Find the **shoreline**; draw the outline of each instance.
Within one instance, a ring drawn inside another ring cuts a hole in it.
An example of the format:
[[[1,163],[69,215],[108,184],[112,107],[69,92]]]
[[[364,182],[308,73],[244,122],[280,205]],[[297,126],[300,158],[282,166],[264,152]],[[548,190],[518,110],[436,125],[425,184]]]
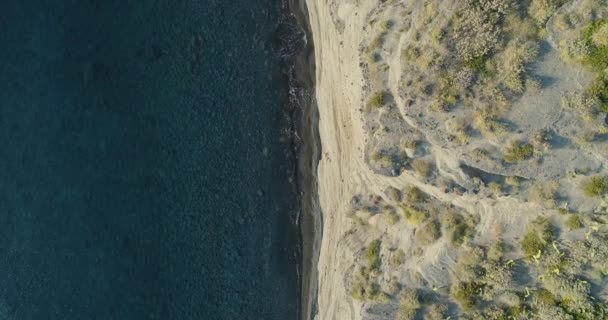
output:
[[[294,65],[294,79],[303,86],[300,90],[304,91],[306,99],[301,107],[300,116],[297,120],[296,134],[300,141],[297,156],[297,182],[300,193],[300,214],[297,222],[300,236],[299,287],[298,315],[300,320],[310,320],[316,314],[317,306],[318,277],[317,270],[322,232],[322,218],[318,193],[317,169],[321,156],[321,144],[318,126],[319,114],[315,94],[315,57],[313,39],[305,0],[288,0],[289,10],[304,33],[306,41],[304,48],[297,55]]]

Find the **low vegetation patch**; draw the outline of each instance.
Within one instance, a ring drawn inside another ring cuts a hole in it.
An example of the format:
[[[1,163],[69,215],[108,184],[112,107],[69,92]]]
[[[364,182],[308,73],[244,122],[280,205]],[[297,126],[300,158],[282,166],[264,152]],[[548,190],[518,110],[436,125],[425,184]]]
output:
[[[441,221],[452,244],[459,245],[463,243],[465,239],[473,237],[474,231],[475,221],[473,221],[472,217],[464,218],[466,217],[458,213],[453,212],[449,212],[441,216]]]
[[[441,237],[441,226],[438,220],[434,219],[429,221],[423,225],[417,230],[415,235],[417,240],[421,243],[425,245],[431,244]]]
[[[369,105],[374,109],[378,109],[382,107],[384,105],[385,101],[385,92],[383,91],[376,91],[370,98]]]
[[[398,315],[397,319],[402,320],[406,320],[413,319],[418,311],[422,306],[416,289],[408,289],[403,292],[399,298],[399,304]]]
[[[413,225],[418,225],[422,223],[428,218],[429,214],[428,212],[424,210],[420,210],[410,206],[403,206],[402,208],[405,216],[408,222]]]
[[[582,34],[582,38],[583,42],[586,47],[586,54],[583,58],[583,62],[597,72],[603,72],[608,66],[608,19],[593,21],[590,25],[585,28]]]
[[[583,191],[586,196],[591,197],[597,197],[602,195],[608,192],[608,182],[605,176],[593,176],[586,181],[583,186]]]
[[[412,205],[419,204],[426,201],[428,197],[428,195],[416,187],[411,187],[407,189],[406,194],[406,200],[408,205]]]
[[[570,215],[566,221],[565,223],[566,227],[570,230],[574,230],[579,229],[583,227],[583,223],[582,220],[579,215]]]
[[[377,239],[371,242],[365,250],[364,256],[366,263],[369,268],[373,270],[377,270],[380,269],[381,265],[380,253],[381,241]]]
[[[530,259],[540,256],[542,252],[551,242],[553,238],[553,227],[547,219],[539,218],[529,225],[526,233],[521,243],[522,248],[527,258]]]
[[[432,164],[428,160],[417,159],[413,161],[412,166],[417,174],[421,176],[422,177],[426,178],[430,176],[432,168]]]
[[[514,163],[520,161],[525,160],[531,157],[534,153],[534,149],[532,145],[524,142],[518,141],[514,141],[507,149],[504,156],[504,160],[509,163]]]

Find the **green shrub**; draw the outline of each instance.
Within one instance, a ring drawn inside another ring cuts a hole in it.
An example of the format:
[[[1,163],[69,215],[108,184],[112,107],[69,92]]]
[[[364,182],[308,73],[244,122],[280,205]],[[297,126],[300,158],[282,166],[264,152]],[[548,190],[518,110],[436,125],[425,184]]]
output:
[[[583,191],[586,196],[591,197],[597,197],[602,195],[608,192],[608,183],[606,178],[601,176],[594,176],[585,182],[583,186]]]
[[[549,207],[554,207],[557,202],[558,195],[557,191],[559,187],[559,183],[555,181],[550,181],[548,182],[538,182],[531,187],[528,192],[528,199],[529,201],[543,204]]]
[[[380,25],[381,31],[384,33],[388,32],[391,28],[393,26],[393,22],[390,20],[384,20]]]
[[[459,303],[463,310],[468,311],[472,310],[475,305],[476,301],[476,296],[479,296],[480,292],[483,288],[483,285],[478,283],[472,282],[459,282],[457,281],[452,284],[450,291],[453,298]]]
[[[441,216],[441,221],[452,244],[457,245],[462,244],[466,238],[472,236],[475,227],[460,214],[456,213],[447,213]]]
[[[466,61],[465,60],[465,65],[472,70],[480,73],[484,75],[488,74],[488,70],[486,66],[486,62],[488,58],[487,55],[478,55]]]
[[[384,105],[385,101],[385,92],[381,91],[378,91],[371,96],[370,101],[369,103],[372,108],[377,109],[381,108]]]
[[[604,36],[603,33],[606,32],[604,28],[608,25],[608,19],[591,22],[592,23],[584,29],[582,36],[583,40],[589,49],[588,54],[584,57],[583,62],[597,72],[603,72],[604,69],[608,68],[608,44],[604,43],[602,40]]]
[[[502,186],[498,183],[494,181],[493,181],[488,184],[488,188],[491,190],[494,195],[498,196],[502,194]]]
[[[441,226],[439,222],[435,218],[425,224],[420,228],[416,232],[416,238],[423,244],[430,244],[432,243],[441,237]]]
[[[537,300],[538,301],[543,303],[547,305],[554,305],[556,304],[556,300],[554,295],[549,291],[543,288],[539,290],[538,290],[535,295],[534,295]]]
[[[393,225],[399,222],[400,218],[398,214],[393,210],[390,210],[386,212],[388,221],[390,225]]]
[[[381,242],[379,239],[376,239],[371,242],[365,250],[364,256],[367,264],[372,270],[378,270],[381,266],[380,252]]]
[[[388,187],[385,191],[385,193],[390,200],[396,202],[400,202],[402,199],[402,194],[400,190],[391,186],[392,187]]]
[[[418,204],[427,200],[427,194],[421,191],[419,188],[415,187],[411,187],[407,189],[406,196],[407,203],[410,205]]]
[[[570,215],[570,217],[566,220],[565,224],[568,228],[570,230],[574,230],[582,228],[583,226],[582,220],[579,215]]]
[[[595,98],[599,100],[600,104],[600,111],[608,114],[608,75],[600,75],[592,82],[588,89],[588,94]]]
[[[504,156],[504,160],[509,163],[516,163],[514,162],[525,160],[532,156],[534,152],[534,147],[530,144],[519,141],[514,141],[506,151]]]
[[[549,245],[553,238],[553,228],[549,221],[543,218],[539,218],[530,225],[529,225],[526,233],[521,243],[522,248],[527,258],[529,259],[541,252]]]
[[[403,206],[402,208],[404,212],[404,214],[408,222],[414,225],[416,225],[420,224],[425,221],[428,217],[428,212],[423,210],[419,210],[409,206]]]
[[[412,166],[416,172],[417,173],[422,177],[426,178],[430,176],[432,165],[429,161],[418,159],[417,159],[413,161]]]
[[[351,290],[351,296],[354,300],[358,301],[362,301],[364,297],[365,293],[364,287],[360,282],[356,282],[353,286]]]
[[[504,250],[505,244],[500,240],[498,240],[494,242],[490,246],[488,250],[487,255],[488,259],[492,261],[501,261],[504,255]]]
[[[405,253],[402,249],[398,249],[393,256],[392,256],[390,261],[391,267],[397,267],[401,265],[405,262]]]
[[[406,320],[413,319],[417,312],[422,306],[419,299],[416,289],[408,289],[400,296],[399,301],[398,320]]]

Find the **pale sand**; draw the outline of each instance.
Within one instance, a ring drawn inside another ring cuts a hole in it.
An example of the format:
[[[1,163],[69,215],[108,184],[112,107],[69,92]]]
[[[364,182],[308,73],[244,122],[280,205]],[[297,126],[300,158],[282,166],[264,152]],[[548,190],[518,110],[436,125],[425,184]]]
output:
[[[351,222],[346,216],[350,197],[358,190],[377,178],[369,170],[363,159],[365,135],[358,108],[362,97],[361,87],[363,81],[359,61],[359,53],[358,49],[361,38],[360,32],[365,22],[365,15],[355,15],[356,10],[366,10],[353,4],[343,4],[339,7],[349,19],[344,25],[344,31],[340,33],[330,15],[331,9],[325,0],[307,0],[310,22],[315,45],[316,77],[316,93],[319,110],[319,130],[321,138],[323,154],[318,169],[319,199],[323,214],[323,234],[318,267],[318,303],[319,310],[318,319],[349,319],[354,317],[355,311],[350,302],[350,297],[344,286],[343,271],[352,264],[352,255],[350,251],[341,249],[339,240],[346,231]]]

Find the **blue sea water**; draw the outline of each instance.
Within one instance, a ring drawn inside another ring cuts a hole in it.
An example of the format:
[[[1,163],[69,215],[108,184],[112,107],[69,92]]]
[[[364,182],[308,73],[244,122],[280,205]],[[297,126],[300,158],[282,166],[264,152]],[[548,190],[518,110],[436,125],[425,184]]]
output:
[[[289,219],[296,209],[296,187],[288,181],[293,174],[293,159],[286,152],[284,105],[287,91],[281,63],[272,44],[281,10],[278,0],[37,0],[2,0],[0,10],[0,319],[296,319],[298,298],[294,248],[294,228]]]

